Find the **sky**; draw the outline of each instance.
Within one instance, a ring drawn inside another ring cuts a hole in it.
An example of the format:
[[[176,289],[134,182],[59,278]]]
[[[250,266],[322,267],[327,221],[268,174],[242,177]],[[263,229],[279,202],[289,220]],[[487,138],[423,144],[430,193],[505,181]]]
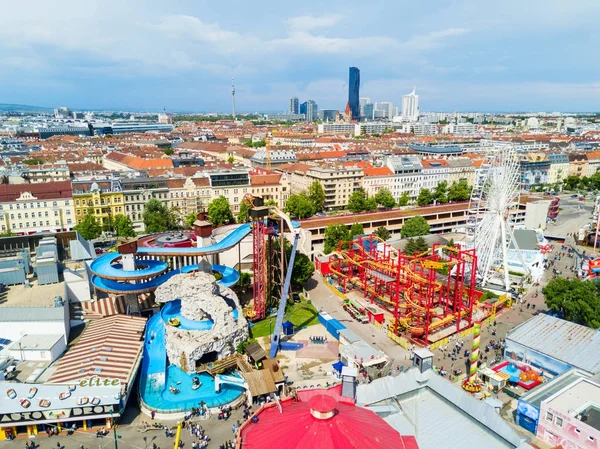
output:
[[[505,0],[489,2],[478,0],[432,0],[420,2],[400,0],[256,1],[151,0],[2,0],[0,7],[0,102],[81,109],[211,112],[231,112],[231,78],[235,78],[237,112],[286,111],[290,97],[315,100],[320,108],[344,110],[347,99],[349,65],[361,69],[361,96],[401,105],[401,98],[416,86],[421,111],[546,112],[575,112],[600,111],[600,0]]]

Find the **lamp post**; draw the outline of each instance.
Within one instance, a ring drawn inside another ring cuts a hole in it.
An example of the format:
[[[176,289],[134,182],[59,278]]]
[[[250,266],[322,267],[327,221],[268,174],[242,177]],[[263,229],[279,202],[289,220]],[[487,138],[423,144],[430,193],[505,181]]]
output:
[[[109,413],[111,417],[113,432],[115,445],[115,449],[118,449],[118,438],[120,438],[118,435],[117,437],[115,420],[113,416],[113,412],[111,411],[109,411]]]

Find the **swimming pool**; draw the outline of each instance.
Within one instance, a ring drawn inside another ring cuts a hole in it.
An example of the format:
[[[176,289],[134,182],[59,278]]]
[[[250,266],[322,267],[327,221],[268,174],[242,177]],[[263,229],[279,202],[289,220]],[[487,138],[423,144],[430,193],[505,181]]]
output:
[[[204,401],[211,408],[226,404],[238,398],[244,392],[243,388],[226,384],[222,385],[219,393],[215,393],[214,379],[208,373],[196,374],[187,374],[175,365],[167,366],[167,361],[165,344],[166,334],[162,314],[156,314],[149,320],[147,325],[142,364],[140,374],[140,383],[139,390],[142,401],[149,408],[161,412],[183,412],[188,411],[193,407],[198,407],[200,401]],[[192,390],[192,379],[196,375],[202,384],[197,390]],[[178,394],[171,393],[168,388],[172,386],[180,390]]]

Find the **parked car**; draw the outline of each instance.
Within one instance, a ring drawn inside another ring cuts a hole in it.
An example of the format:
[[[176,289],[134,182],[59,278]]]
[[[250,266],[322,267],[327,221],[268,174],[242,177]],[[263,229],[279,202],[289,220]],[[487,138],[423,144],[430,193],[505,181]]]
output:
[[[301,301],[300,295],[297,293],[292,293],[292,298],[295,304],[296,303],[300,303]]]
[[[95,250],[96,255],[104,254],[103,253],[103,249],[98,247],[96,247]]]

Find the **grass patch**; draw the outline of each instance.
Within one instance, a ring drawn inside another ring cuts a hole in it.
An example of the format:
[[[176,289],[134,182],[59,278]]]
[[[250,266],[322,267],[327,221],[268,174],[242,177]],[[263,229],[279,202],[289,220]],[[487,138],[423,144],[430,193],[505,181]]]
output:
[[[290,310],[286,314],[284,320],[288,320],[293,323],[295,327],[299,327],[310,326],[318,323],[318,313],[314,306],[306,301],[302,301],[301,303],[294,303]],[[266,336],[271,334],[275,325],[276,317],[272,316],[258,322],[256,322],[250,330],[251,337],[256,338]]]

